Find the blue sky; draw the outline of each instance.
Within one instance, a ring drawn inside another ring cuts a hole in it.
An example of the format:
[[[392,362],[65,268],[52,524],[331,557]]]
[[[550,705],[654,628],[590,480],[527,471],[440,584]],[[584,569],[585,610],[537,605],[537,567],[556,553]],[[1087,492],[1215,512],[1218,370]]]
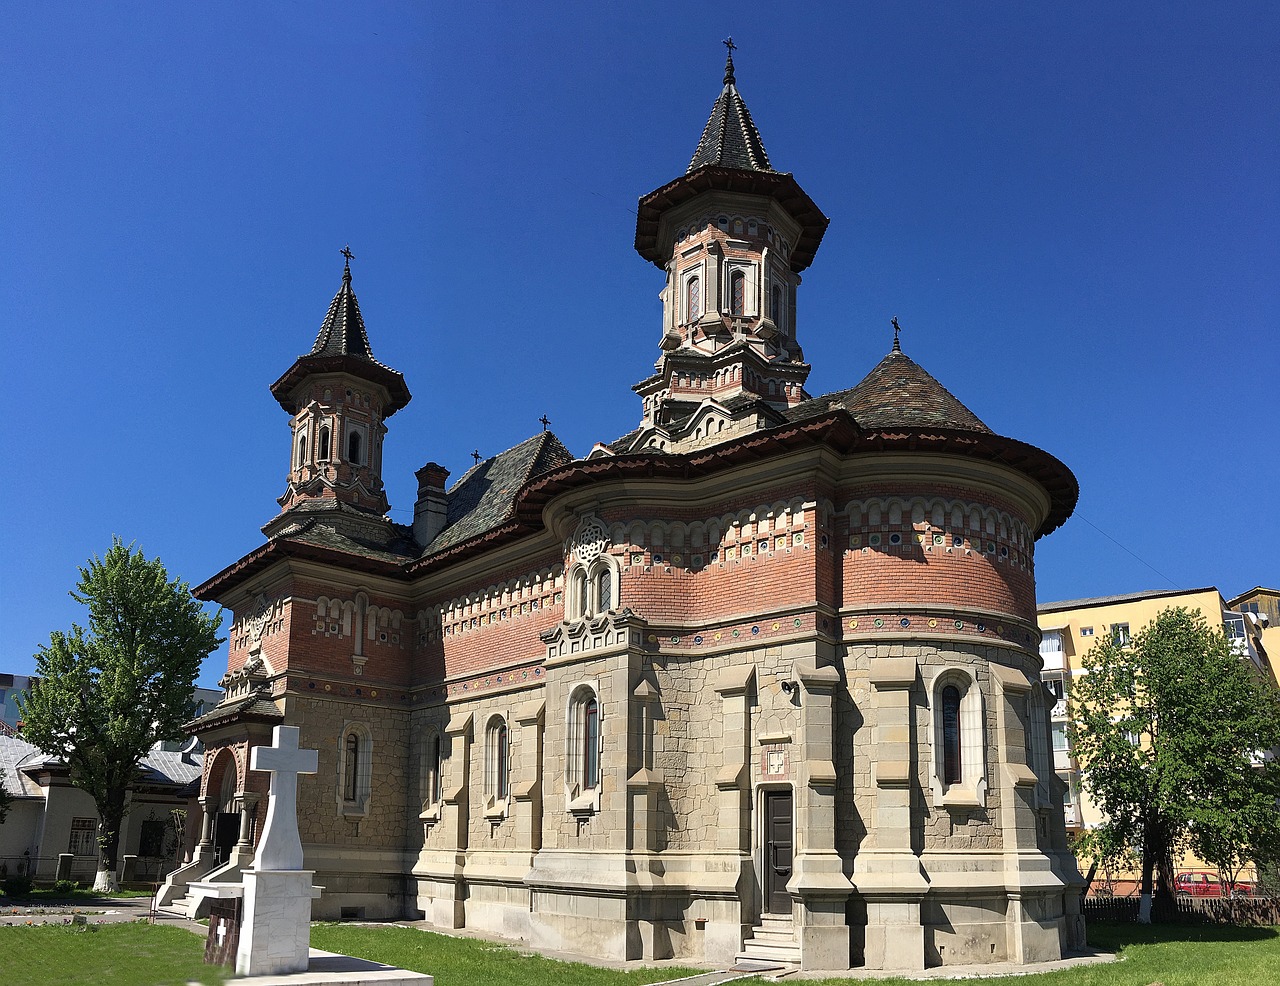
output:
[[[1077,515],[1037,547],[1041,600],[1215,584],[1227,595],[1280,581],[1277,361],[1280,347],[1280,4],[1176,3],[519,4],[515,3],[10,4],[0,79],[5,326],[12,473],[3,487],[0,669],[26,674],[48,632],[84,618],[67,594],[82,563],[119,533],[195,585],[259,544],[288,472],[289,424],[267,388],[310,344],[340,280],[343,244],[354,250],[353,278],[377,358],[404,372],[415,399],[389,422],[383,472],[396,520],[411,519],[415,468],[436,459],[460,477],[474,447],[489,456],[537,432],[541,414],[576,454],[634,428],[641,409],[629,386],[648,374],[658,353],[660,273],[632,251],[636,199],[684,172],[721,82],[725,35],[734,35],[738,83],[776,168],[792,172],[832,222],[800,290],[798,324],[815,394],[854,385],[890,348],[892,315],[903,324],[902,347],[994,429],[1049,450],[1073,468],[1083,489]],[[206,685],[225,668],[225,647],[206,664]]]

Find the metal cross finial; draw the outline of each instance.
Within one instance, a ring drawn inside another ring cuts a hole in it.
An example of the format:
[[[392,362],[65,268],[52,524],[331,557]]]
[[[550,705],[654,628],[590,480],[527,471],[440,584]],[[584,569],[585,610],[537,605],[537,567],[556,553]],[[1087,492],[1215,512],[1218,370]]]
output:
[[[350,260],[354,258],[354,254],[350,251],[349,244],[344,246],[344,247],[340,252],[346,259],[348,266]]]
[[[733,41],[731,36],[721,42],[724,44],[730,53],[737,48],[736,44]]]
[[[900,346],[899,339],[900,327],[896,315],[890,320],[894,330],[894,334],[893,351],[900,351]]]
[[[471,456],[473,457],[474,463],[478,465],[481,459],[481,456],[477,449],[472,451]]]
[[[539,420],[543,427],[543,431],[547,431],[550,423],[550,421],[545,414],[539,419]]]

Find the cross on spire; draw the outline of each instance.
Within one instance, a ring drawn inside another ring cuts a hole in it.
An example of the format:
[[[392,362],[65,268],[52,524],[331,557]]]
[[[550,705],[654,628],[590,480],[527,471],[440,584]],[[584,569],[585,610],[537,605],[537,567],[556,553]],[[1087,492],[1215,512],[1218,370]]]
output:
[[[899,338],[900,328],[898,319],[895,315],[891,320],[891,322],[894,332],[893,351],[897,352],[901,352]]]
[[[343,278],[345,283],[349,283],[351,278],[350,265],[350,260],[354,258],[354,254],[350,251],[348,243],[340,252],[346,259]]]
[[[724,78],[722,82],[726,85],[731,85],[735,84],[734,69],[732,58],[732,52],[738,48],[730,36],[722,41],[727,50],[727,58]]]
[[[550,422],[548,418],[544,413],[539,420],[543,427],[544,432],[548,430]]]
[[[478,448],[471,453],[474,463],[478,465],[481,460],[481,455],[478,451]]]

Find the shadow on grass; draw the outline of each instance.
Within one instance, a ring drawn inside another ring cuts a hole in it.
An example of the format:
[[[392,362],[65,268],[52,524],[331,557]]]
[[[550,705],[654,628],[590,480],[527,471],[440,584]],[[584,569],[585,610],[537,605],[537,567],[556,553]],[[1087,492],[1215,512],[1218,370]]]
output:
[[[1109,952],[1120,952],[1130,945],[1149,945],[1170,942],[1263,942],[1280,938],[1280,929],[1273,927],[1250,927],[1219,924],[1186,922],[1142,924],[1126,922],[1110,922],[1095,920],[1088,923],[1087,937],[1090,947]]]

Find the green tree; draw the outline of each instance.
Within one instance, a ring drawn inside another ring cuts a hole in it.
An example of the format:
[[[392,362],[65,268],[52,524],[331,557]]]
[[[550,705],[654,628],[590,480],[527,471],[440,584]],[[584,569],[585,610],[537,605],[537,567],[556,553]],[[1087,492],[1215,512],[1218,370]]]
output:
[[[36,656],[38,681],[21,705],[24,738],[67,764],[71,782],[94,797],[99,817],[99,861],[95,890],[117,890],[116,866],[121,824],[127,810],[128,790],[145,755],[157,741],[178,738],[192,710],[192,690],[202,662],[221,642],[217,635],[222,616],[207,617],[182,581],[170,579],[160,559],[150,559],[115,538],[109,552],[84,566],[72,598],[89,609],[88,630],[73,624],[70,634],[55,630]]]
[[[1246,659],[1235,654],[1221,630],[1210,628],[1200,613],[1180,608],[1165,610],[1126,646],[1112,640],[1101,641],[1083,659],[1084,674],[1072,680],[1072,745],[1081,764],[1084,785],[1105,817],[1098,837],[1101,846],[1130,848],[1142,862],[1140,921],[1150,921],[1153,899],[1163,904],[1156,912],[1173,913],[1173,856],[1188,841],[1208,860],[1226,865],[1264,849],[1279,835],[1280,762],[1261,756],[1280,745],[1280,696]]]

